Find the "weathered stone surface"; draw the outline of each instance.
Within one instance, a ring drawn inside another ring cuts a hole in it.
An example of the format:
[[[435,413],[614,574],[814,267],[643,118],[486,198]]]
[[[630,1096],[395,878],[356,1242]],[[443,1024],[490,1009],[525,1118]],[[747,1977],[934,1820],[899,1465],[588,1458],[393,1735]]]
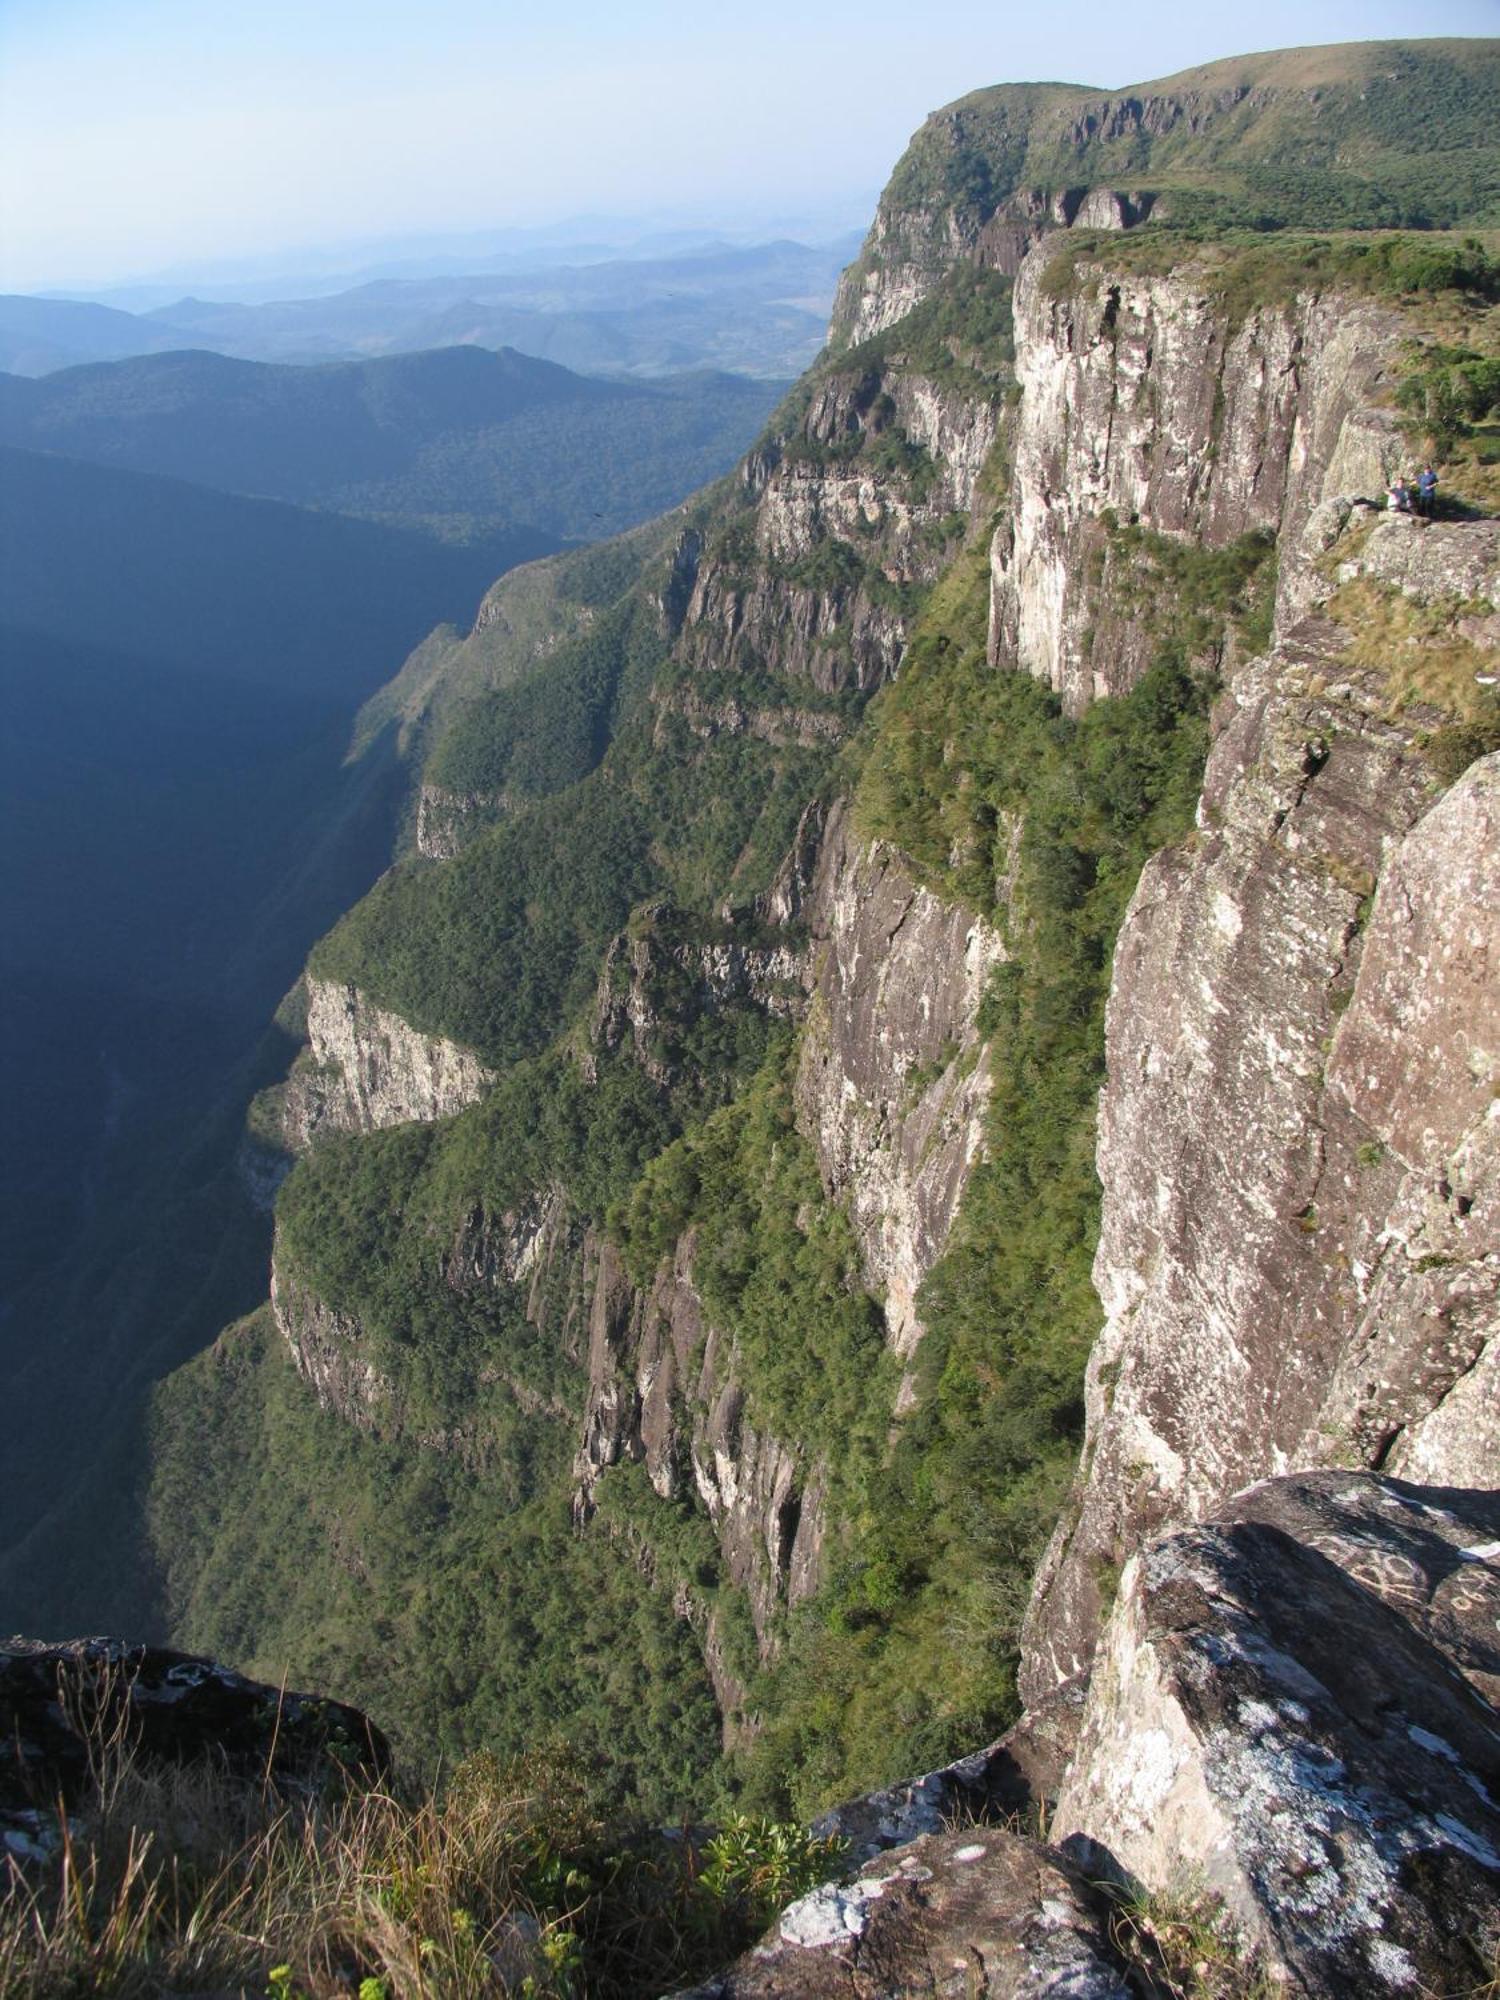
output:
[[[1126,2000],[1131,1991],[1110,1949],[1106,1916],[1097,1897],[1061,1857],[1022,1837],[992,1826],[929,1835],[867,1864],[851,1883],[825,1885],[791,1906],[761,1945],[683,2000],[833,2000],[895,2000],[907,1995],[989,1996],[989,2000]]]
[[[1000,424],[1000,395],[966,395],[914,373],[861,369],[824,380],[792,435],[753,451],[741,473],[754,502],[747,543],[730,555],[707,548],[695,562],[675,647],[678,660],[695,671],[692,686],[673,690],[663,718],[679,717],[698,733],[748,733],[776,742],[835,741],[847,723],[836,708],[766,703],[759,711],[716,689],[716,675],[771,672],[794,689],[801,683],[823,695],[876,688],[896,673],[904,647],[909,613],[892,587],[933,583],[947,563],[946,542],[954,518],[971,514],[979,504],[979,478]],[[921,477],[872,462],[863,448],[886,436],[919,458]],[[798,568],[814,558],[815,579]]]
[[[1358,553],[1335,566],[1335,577],[1340,583],[1368,576],[1400,589],[1404,595],[1426,602],[1449,600],[1458,603],[1486,600],[1492,612],[1500,603],[1500,522],[1483,520],[1468,522],[1425,521],[1413,516],[1388,515],[1377,519]],[[1497,643],[1491,632],[1481,631],[1480,643]]]
[[[307,1788],[341,1772],[377,1779],[390,1768],[390,1752],[384,1737],[362,1712],[345,1704],[257,1683],[211,1661],[183,1653],[100,1638],[45,1645],[13,1639],[0,1653],[0,1840],[23,1858],[41,1830],[39,1819],[61,1800],[70,1808],[88,1804],[97,1781],[101,1745],[118,1742],[142,1760],[182,1762],[206,1759],[249,1781]]]
[[[1493,1489],[1428,1487],[1356,1473],[1326,1471],[1264,1481],[1237,1495],[1213,1517],[1221,1523],[1253,1522],[1273,1527],[1321,1554],[1402,1615],[1452,1663],[1491,1705],[1500,1705],[1500,1544],[1495,1538],[1500,1522],[1500,1498]],[[1500,1465],[1490,1464],[1492,1479]]]
[[[749,1422],[732,1342],[706,1322],[692,1278],[693,1238],[689,1232],[643,1292],[632,1285],[612,1245],[600,1245],[590,1327],[589,1382],[582,1443],[575,1465],[580,1509],[589,1509],[599,1479],[608,1467],[628,1458],[642,1461],[657,1493],[669,1498],[690,1481],[716,1530],[730,1576],[746,1593],[762,1645],[768,1645],[777,1611],[811,1596],[821,1576],[823,1498],[818,1468],[805,1468],[784,1445]]]
[[[1094,1279],[1108,1318],[1089,1365],[1087,1439],[1075,1497],[1043,1566],[1028,1621],[1023,1686],[1028,1699],[1087,1666],[1109,1580],[1148,1533],[1199,1518],[1249,1481],[1300,1466],[1367,1465],[1446,1484],[1491,1484],[1500,1451],[1497,1148],[1500,1144],[1500,916],[1493,883],[1500,775],[1483,759],[1440,799],[1418,746],[1438,711],[1394,712],[1384,671],[1351,661],[1348,633],[1323,608],[1336,589],[1357,577],[1451,609],[1480,660],[1500,639],[1487,605],[1500,584],[1500,530],[1493,522],[1413,524],[1324,499],[1309,517],[1284,572],[1274,651],[1237,669],[1220,710],[1193,841],[1147,865],[1116,948],[1097,1154],[1105,1207]],[[1329,451],[1333,404],[1309,429]],[[1309,456],[1298,476],[1306,496],[1321,483]],[[1345,386],[1339,439],[1358,415]]]
[[[321,1406],[362,1429],[380,1432],[391,1415],[391,1388],[370,1357],[364,1329],[356,1318],[330,1306],[290,1271],[284,1259],[274,1258],[270,1278],[270,1296],[277,1327],[288,1346],[299,1372],[311,1385]]]
[[[961,902],[945,902],[918,885],[898,853],[881,843],[869,846],[856,839],[842,809],[830,818],[820,870],[806,913],[814,938],[812,997],[796,1088],[799,1124],[815,1147],[827,1194],[847,1204],[859,1241],[866,1283],[884,1298],[889,1339],[899,1353],[909,1356],[922,1335],[915,1294],[944,1247],[972,1168],[981,1153],[990,1076],[975,1024],[986,981],[1006,953],[998,933]]]
[[[848,1865],[859,1865],[883,1852],[954,1825],[982,1821],[1039,1824],[1050,1812],[1077,1744],[1086,1689],[1080,1680],[1059,1690],[994,1743],[939,1769],[847,1802],[821,1815],[814,1824],[814,1833],[842,1841]]]
[[[1187,265],[1161,277],[1112,271],[1106,259],[1081,265],[1073,283],[1059,294],[1047,284],[1049,248],[1029,257],[1016,284],[1017,370],[1024,390],[1014,452],[1013,505],[993,548],[991,653],[1048,681],[1074,712],[1096,697],[1127,691],[1151,660],[1156,608],[1148,593],[1135,609],[1121,610],[1103,515],[1216,548],[1256,529],[1282,536],[1289,591],[1298,581],[1297,553],[1308,517],[1331,495],[1381,495],[1387,454],[1397,442],[1389,413],[1373,407],[1399,359],[1401,328],[1395,315],[1368,304],[1305,297],[1257,310],[1236,326],[1204,274]]]
[[[289,1150],[304,1150],[322,1131],[370,1131],[405,1122],[434,1120],[458,1112],[481,1096],[493,1077],[473,1051],[442,1037],[424,1034],[350,985],[310,978],[308,983],[307,1029],[309,1048],[287,1080],[282,1131]]]
[[[1154,1542],[1129,1563],[1090,1687],[1079,1746],[1055,1813],[1051,1835],[1077,1852],[1085,1868],[1121,1871],[1159,1893],[1195,1876],[1224,1903],[1269,1973],[1301,1996],[1458,1993],[1488,1977],[1500,1939],[1500,1728],[1477,1687],[1495,1665],[1494,1616],[1500,1593],[1500,1493],[1452,1493],[1334,1475],[1277,1482],[1243,1497],[1228,1518]]]

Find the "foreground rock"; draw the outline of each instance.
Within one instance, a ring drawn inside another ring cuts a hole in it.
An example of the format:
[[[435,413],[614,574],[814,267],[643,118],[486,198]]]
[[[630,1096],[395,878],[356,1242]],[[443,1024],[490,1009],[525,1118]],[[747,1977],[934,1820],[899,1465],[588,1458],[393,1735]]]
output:
[[[1075,2000],[1125,2000],[1131,1991],[1111,1950],[1106,1908],[1064,1859],[1028,1839],[993,1826],[923,1837],[870,1863],[847,1885],[826,1884],[791,1906],[762,1944],[685,2000],[822,2000],[822,1996],[858,1996],[858,2000],[921,1994],[1010,1997],[1056,1995]]]
[[[1488,1992],[1500,1948],[1500,1491],[1417,1487],[1368,1474],[1313,1472],[1264,1482],[1239,1495],[1208,1524],[1155,1540],[1127,1566],[1087,1691],[1069,1686],[984,1752],[838,1808],[816,1830],[846,1842],[846,1875],[795,1903],[758,1947],[697,1992],[697,2000],[923,1993],[1086,1996],[1142,1992],[1278,1993],[1310,2000]],[[1052,1847],[971,1819],[1045,1818]]]
[[[1487,1698],[1500,1668],[1500,1493],[1423,1489],[1370,1476],[1321,1474],[1270,1482],[1240,1497],[1221,1519],[1156,1542],[1129,1564],[1093,1675],[1078,1749],[1051,1828],[1091,1875],[1111,1872],[1166,1894],[1194,1875],[1223,1902],[1270,1977],[1301,1996],[1449,1993],[1482,1990],[1500,1945],[1500,1718]]]
[[[97,1785],[102,1759],[115,1748],[145,1763],[211,1760],[235,1776],[288,1789],[312,1787],[337,1774],[377,1778],[390,1767],[387,1740],[362,1712],[346,1704],[258,1683],[202,1657],[110,1639],[89,1639],[48,1646],[14,1639],[0,1654],[0,1844],[22,1856],[37,1844],[47,1813],[60,1802],[72,1808],[89,1797]]]
[[[1035,1827],[1051,1814],[1079,1736],[1086,1690],[1082,1680],[1064,1685],[993,1744],[928,1773],[863,1796],[826,1812],[813,1825],[817,1836],[840,1841],[847,1867],[859,1865],[882,1853],[952,1826],[988,1821]]]

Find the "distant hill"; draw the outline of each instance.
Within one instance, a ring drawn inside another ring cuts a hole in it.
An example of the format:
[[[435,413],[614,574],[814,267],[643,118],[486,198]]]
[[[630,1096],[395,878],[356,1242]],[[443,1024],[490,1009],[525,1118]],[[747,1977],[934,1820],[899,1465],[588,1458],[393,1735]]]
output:
[[[0,368],[31,377],[94,360],[110,360],[143,353],[160,352],[190,344],[191,335],[165,321],[144,320],[136,314],[89,302],[0,294]]]
[[[799,373],[821,347],[838,276],[859,245],[853,237],[815,246],[787,241],[752,246],[694,245],[675,254],[441,275],[378,279],[310,297],[252,304],[184,297],[143,315],[55,299],[0,298],[0,369],[33,377],[77,362],[202,347],[241,358],[299,363],[372,357],[461,343],[493,348],[508,346],[576,369],[652,377],[711,368],[781,380]]]
[[[976,91],[929,120],[901,160],[881,202],[888,212],[938,200],[989,210],[1015,189],[1109,185],[1171,195],[1164,209],[1176,220],[1200,219],[1262,228],[1441,227],[1500,224],[1500,40],[1429,40],[1331,45],[1230,58],[1110,94],[1071,85],[1007,85]]]
[[[559,540],[598,539],[659,512],[725,469],[759,429],[776,398],[778,385],[709,373],[654,384],[594,381],[525,355],[466,346],[360,362],[304,367],[247,362],[194,350],[64,370],[39,381],[0,375],[0,442],[190,480],[225,490],[411,523],[453,540],[487,539],[491,565],[476,590],[516,558],[493,540],[521,527]]]

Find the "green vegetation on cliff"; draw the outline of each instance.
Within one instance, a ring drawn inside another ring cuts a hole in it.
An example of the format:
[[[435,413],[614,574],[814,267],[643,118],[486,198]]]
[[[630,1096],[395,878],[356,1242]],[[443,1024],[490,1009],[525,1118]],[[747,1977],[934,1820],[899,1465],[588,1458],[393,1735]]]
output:
[[[692,1799],[713,1806],[719,1720],[694,1634],[603,1534],[574,1537],[568,1516],[568,1429],[544,1415],[532,1423],[529,1493],[519,1494],[464,1455],[370,1437],[321,1409],[294,1369],[267,1310],[260,1312],[171,1379],[157,1395],[152,1519],[165,1552],[172,1628],[181,1643],[223,1653],[279,1685],[285,1677],[341,1688],[380,1718],[412,1765],[430,1769],[482,1746],[508,1758],[564,1736],[601,1774],[610,1806],[669,1821]]]
[[[1270,545],[1259,540],[1239,550],[1199,554],[1170,545],[1179,587],[1155,663],[1131,693],[1070,720],[1039,682],[986,664],[984,570],[976,558],[953,574],[914,640],[901,679],[878,702],[857,805],[870,832],[899,843],[942,894],[959,894],[1006,929],[1012,954],[995,975],[981,1018],[992,1071],[987,1154],[972,1176],[949,1247],[922,1290],[926,1334],[915,1359],[915,1408],[848,1517],[826,1590],[792,1621],[789,1648],[761,1697],[767,1726],[744,1764],[750,1797],[807,1811],[905,1770],[928,1768],[999,1732],[1016,1712],[1012,1664],[1031,1575],[1062,1504],[1081,1432],[1082,1369],[1100,1317],[1089,1274],[1099,1225],[1093,1113],[1104,1064],[1104,1011],[1114,939],[1144,860],[1190,830],[1206,746],[1210,681],[1190,664],[1209,626],[1252,611]]]
[[[1500,218],[1500,42],[1427,40],[1297,49],[1229,59],[1113,93],[1060,84],[1007,85],[972,93],[927,121],[899,163],[883,201],[892,210],[946,208],[981,219],[1017,189],[1107,187],[1169,191],[1172,217],[1270,228],[1451,227]]]
[[[1071,716],[1046,686],[988,660],[990,545],[1015,397],[1009,284],[963,263],[895,326],[829,358],[788,398],[739,479],[709,494],[589,602],[543,577],[517,589],[516,636],[474,647],[426,748],[425,777],[466,813],[451,861],[403,860],[315,951],[311,969],[478,1051],[501,1075],[481,1103],[435,1127],[320,1141],[281,1194],[279,1265],[293,1341],[334,1347],[324,1398],[349,1405],[338,1451],[319,1447],[327,1417],[257,1334],[255,1394],[297,1407],[277,1505],[311,1507],[337,1561],[363,1578],[410,1673],[383,1709],[413,1741],[513,1743],[516,1721],[563,1730],[601,1757],[630,1677],[655,1672],[661,1696],[623,1739],[622,1793],[656,1808],[722,1797],[798,1813],[972,1749],[1014,1717],[1018,1628],[1037,1559],[1063,1507],[1081,1432],[1083,1363],[1101,1316],[1090,1278],[1101,1206],[1093,1155],[1112,952],[1128,901],[1151,854],[1190,839],[1219,667],[1267,640],[1276,566],[1265,534],[1209,549],[1102,513],[1079,533],[1100,620],[1145,636],[1143,667],[1130,691]],[[1486,206],[1498,47],[1484,44],[1467,68],[1446,46],[1251,60],[1122,99],[1096,133],[1074,126],[1098,96],[1058,87],[980,95],[927,129],[893,183],[883,255],[969,240],[1006,190],[1110,177],[1170,192],[1175,225],[1109,241],[1122,266],[1165,271],[1186,254],[1227,321],[1310,283],[1479,311],[1497,289],[1489,254],[1470,242],[1262,237],[1236,226],[1317,211],[1379,221],[1366,195],[1391,165],[1398,214],[1470,149],[1465,218]],[[749,958],[785,963],[801,932],[767,927],[762,897],[788,854],[787,905],[808,893],[801,813],[850,796],[858,832],[897,848],[924,886],[985,918],[1006,946],[977,1018],[989,1107],[957,1220],[917,1302],[926,1334],[903,1364],[886,1347],[849,1211],[830,1192],[797,1105],[799,1045]],[[232,1348],[166,1392],[163,1467],[197,1496],[209,1560],[185,1545],[160,1479],[155,1520],[183,1630],[204,1646],[244,1647],[261,1617],[302,1674],[363,1656],[347,1622],[302,1593],[273,1605],[281,1514],[250,1524],[230,1451],[211,1506],[173,1438],[213,1427]],[[1440,144],[1417,147],[1386,127],[1379,60],[1455,107]],[[955,409],[989,457],[970,512],[941,504],[939,440]],[[557,1662],[549,1619],[584,1616],[616,1646],[605,1693]],[[778,1597],[815,1492],[823,1509],[819,1588],[792,1610]],[[1056,254],[1053,284],[1087,283],[1101,237],[1082,233]],[[768,1500],[738,1454],[746,1437],[796,1474]],[[227,1547],[262,1588],[254,1603],[208,1588]],[[731,1747],[721,1755],[704,1732],[702,1662],[712,1665]],[[415,728],[445,667],[424,657],[402,695]],[[1464,358],[1444,391],[1480,402],[1489,380]],[[383,1495],[418,1524],[391,1528]]]

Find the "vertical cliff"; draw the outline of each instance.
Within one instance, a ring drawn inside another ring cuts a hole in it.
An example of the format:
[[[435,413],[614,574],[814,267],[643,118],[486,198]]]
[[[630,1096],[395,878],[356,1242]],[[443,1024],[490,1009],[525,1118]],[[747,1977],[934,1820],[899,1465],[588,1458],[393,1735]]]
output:
[[[308,1043],[278,1113],[302,1160],[280,1196],[273,1310],[285,1344],[327,1418],[361,1441],[328,1448],[371,1585],[398,1601],[420,1556],[380,1541],[368,1497],[393,1462],[444,1496],[433,1530],[446,1570],[505,1563],[503,1600],[535,1636],[542,1577],[583,1575],[611,1603],[644,1587],[683,1624],[717,1703],[735,1784],[799,1808],[956,1753],[1000,1729],[1028,1700],[1087,1669],[1123,1565],[1151,1533],[1200,1521],[1248,1481],[1290,1469],[1354,1465],[1463,1482],[1492,1462],[1496,1252],[1491,1236],[1494,772],[1481,759],[1500,565],[1487,521],[1376,522],[1373,505],[1405,444],[1395,398],[1432,314],[1369,245],[1223,244],[1163,228],[1189,188],[1151,185],[1141,162],[1238,141],[1263,109],[1311,117],[1306,93],[1248,77],[1126,93],[984,93],[924,128],[841,295],[831,347],[733,477],[645,536],[507,580],[472,633],[423,650],[386,702],[420,755],[419,841],[312,959]],[[435,1662],[486,1715],[504,1707],[437,1615]]]

